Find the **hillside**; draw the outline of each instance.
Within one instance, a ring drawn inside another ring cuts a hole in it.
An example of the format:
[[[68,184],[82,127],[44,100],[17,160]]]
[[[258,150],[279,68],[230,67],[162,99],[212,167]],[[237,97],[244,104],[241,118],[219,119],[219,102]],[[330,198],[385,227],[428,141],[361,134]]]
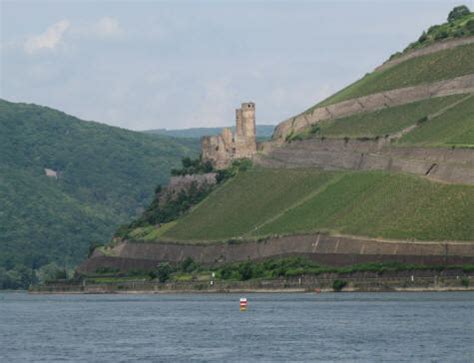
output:
[[[160,129],[143,131],[146,133],[156,134],[169,136],[173,137],[184,138],[200,138],[204,136],[211,136],[221,134],[223,127],[209,128],[203,127],[201,128],[175,129]],[[272,134],[274,129],[274,125],[256,125],[257,138],[261,140],[265,140],[270,138]],[[235,127],[230,127],[234,133],[235,131]]]
[[[404,174],[393,175],[382,172],[324,172],[312,169],[281,170],[257,168],[236,177],[214,193],[185,217],[180,220],[161,237],[166,240],[199,240],[203,241],[226,240],[243,236],[258,238],[270,235],[286,235],[295,233],[329,231],[336,234],[348,234],[390,239],[443,240],[474,240],[474,226],[471,222],[474,211],[474,186],[450,185],[432,182]]]
[[[61,266],[72,267],[86,256],[90,243],[102,243],[110,238],[117,226],[140,214],[151,199],[154,187],[159,183],[166,183],[171,169],[178,165],[182,156],[195,156],[198,152],[199,142],[156,135],[153,136],[108,126],[94,122],[86,122],[52,109],[31,104],[13,103],[0,99],[0,269],[23,271],[53,262]],[[46,176],[46,168],[52,176]]]
[[[154,262],[166,259],[177,262],[189,255],[203,263],[218,263],[238,261],[254,258],[302,255],[322,263],[339,265],[379,261],[446,264],[449,258],[456,263],[472,263],[474,235],[474,37],[471,31],[472,12],[456,10],[454,18],[450,13],[448,24],[430,28],[425,39],[410,46],[361,79],[305,111],[280,123],[276,128],[271,140],[261,144],[260,152],[253,156],[253,168],[239,172],[229,180],[217,185],[214,191],[183,215],[162,225],[144,225],[115,240],[108,248],[103,248],[82,265],[81,271],[91,273],[98,266],[106,265],[118,269],[147,268]],[[446,36],[435,35],[449,28]]]

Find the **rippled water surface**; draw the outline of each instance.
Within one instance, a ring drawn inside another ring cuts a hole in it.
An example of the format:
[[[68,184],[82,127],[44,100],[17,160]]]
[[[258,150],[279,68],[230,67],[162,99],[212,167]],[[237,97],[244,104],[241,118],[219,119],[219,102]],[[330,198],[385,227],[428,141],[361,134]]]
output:
[[[248,312],[239,312],[239,294],[149,295],[30,295],[23,293],[0,293],[0,361],[82,361],[111,362],[139,360],[144,361],[315,361],[407,361],[474,362],[474,293],[373,293],[293,294],[245,294],[249,301]]]

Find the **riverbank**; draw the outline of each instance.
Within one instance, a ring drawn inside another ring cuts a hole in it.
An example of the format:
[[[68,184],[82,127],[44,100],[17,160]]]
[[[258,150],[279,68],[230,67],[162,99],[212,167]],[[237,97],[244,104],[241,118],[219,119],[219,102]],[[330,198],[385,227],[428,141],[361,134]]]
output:
[[[369,273],[339,274],[303,275],[289,278],[269,279],[255,279],[244,281],[209,280],[205,281],[183,281],[163,282],[142,280],[100,283],[85,279],[77,282],[59,282],[33,287],[29,290],[30,293],[45,294],[67,293],[74,294],[109,294],[119,293],[136,294],[147,293],[151,294],[160,293],[241,293],[264,292],[272,293],[281,292],[323,292],[345,291],[352,292],[371,292],[450,291],[474,291],[474,273],[467,274],[460,271],[446,271],[442,272],[430,271],[403,271],[396,273],[385,274]]]

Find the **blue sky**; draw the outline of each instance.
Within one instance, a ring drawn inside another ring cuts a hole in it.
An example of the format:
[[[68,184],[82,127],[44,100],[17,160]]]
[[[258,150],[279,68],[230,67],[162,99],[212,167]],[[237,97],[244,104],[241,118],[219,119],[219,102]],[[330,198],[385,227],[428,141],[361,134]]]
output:
[[[136,130],[231,125],[234,121],[234,110],[241,102],[251,100],[257,103],[257,124],[275,124],[307,108],[369,72],[396,51],[401,50],[431,25],[444,22],[452,7],[464,3],[474,10],[474,0],[456,1],[238,1],[198,1],[188,2],[132,1],[128,2],[96,1],[1,1],[0,9],[1,31],[0,97],[10,101],[35,103],[52,107],[85,119]]]

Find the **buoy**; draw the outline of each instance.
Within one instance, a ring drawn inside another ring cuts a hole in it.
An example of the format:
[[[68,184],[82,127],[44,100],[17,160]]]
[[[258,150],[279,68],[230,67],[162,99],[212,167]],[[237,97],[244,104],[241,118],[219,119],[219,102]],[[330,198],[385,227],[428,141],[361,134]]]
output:
[[[247,309],[247,298],[243,297],[244,298],[240,298],[240,311],[246,311]]]

